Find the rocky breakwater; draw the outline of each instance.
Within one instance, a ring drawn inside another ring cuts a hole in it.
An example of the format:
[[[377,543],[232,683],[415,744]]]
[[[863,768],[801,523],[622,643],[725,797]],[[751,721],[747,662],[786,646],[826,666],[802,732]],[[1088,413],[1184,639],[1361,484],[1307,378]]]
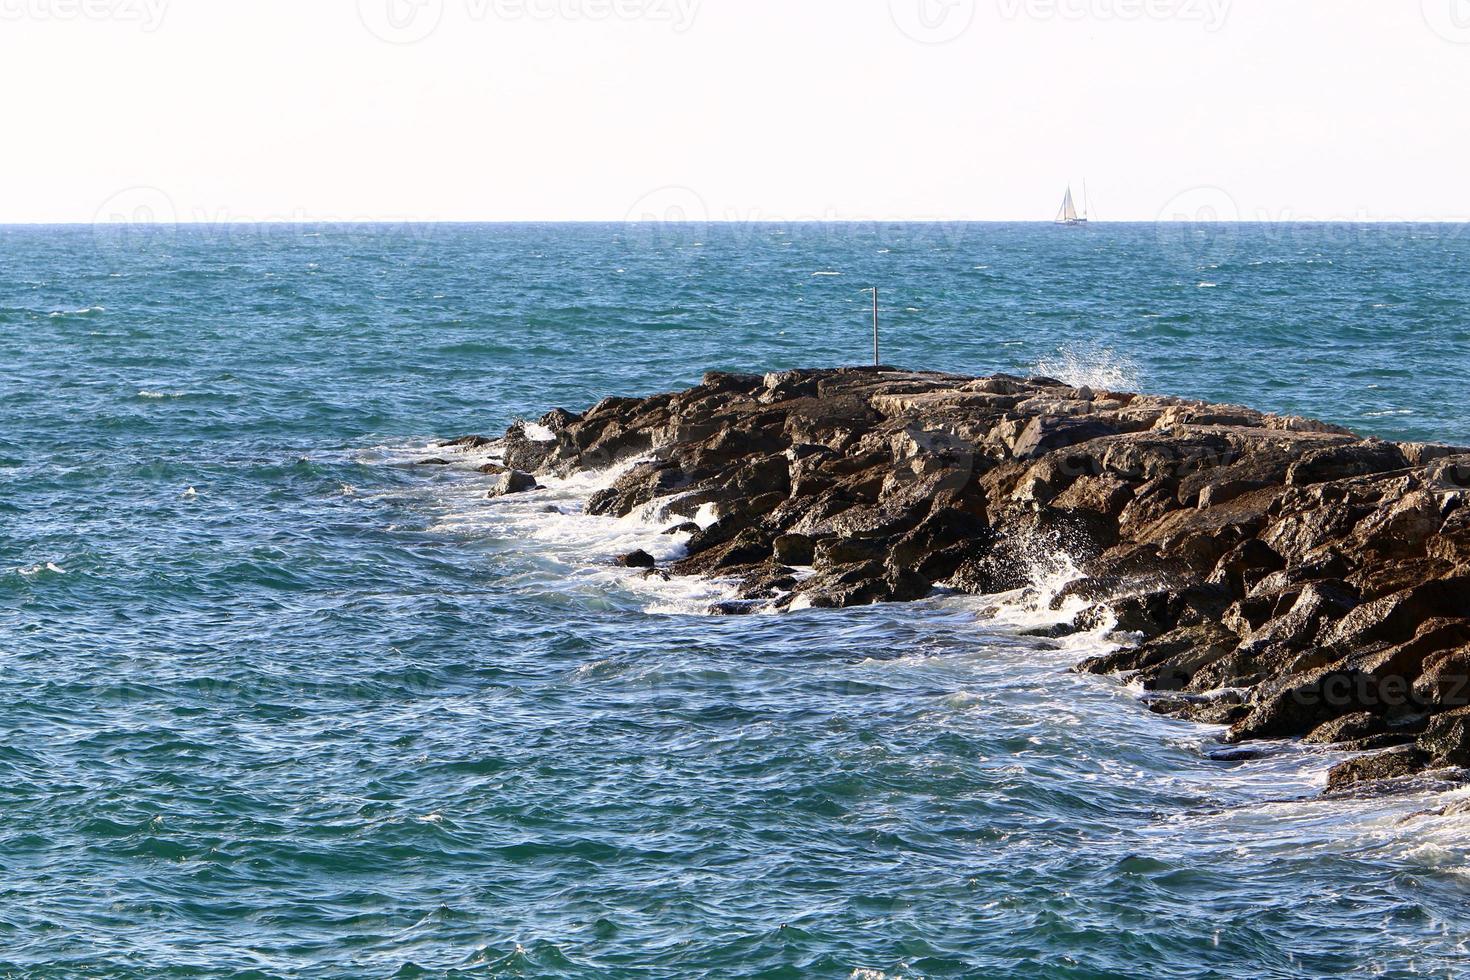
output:
[[[722,576],[738,581],[737,598],[714,611],[734,614],[760,607],[835,607],[923,598],[939,587],[988,595],[1026,587],[1037,553],[1064,551],[1081,573],[1053,602],[1083,611],[1057,632],[1111,627],[1122,647],[1077,669],[1122,674],[1142,682],[1153,710],[1229,726],[1228,742],[1300,737],[1364,752],[1332,772],[1330,789],[1470,763],[1470,449],[1365,439],[1337,426],[1235,406],[1074,387],[1048,378],[976,378],[885,369],[841,369],[752,376],[714,373],[690,390],[644,398],[609,398],[580,415],[557,409],[535,425],[514,425],[501,442],[508,474],[496,492],[536,486],[533,477],[632,464],[588,505],[593,514],[623,516],[640,509],[689,534],[687,558],[646,574]]]

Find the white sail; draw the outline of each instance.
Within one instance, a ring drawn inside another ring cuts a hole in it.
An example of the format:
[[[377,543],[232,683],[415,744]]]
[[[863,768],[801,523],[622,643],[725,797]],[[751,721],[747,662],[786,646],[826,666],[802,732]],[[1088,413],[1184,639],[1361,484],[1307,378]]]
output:
[[[1081,226],[1087,224],[1086,214],[1079,216],[1075,206],[1070,186],[1068,186],[1061,208],[1056,219],[1056,224],[1070,226]]]
[[[1068,187],[1065,197],[1058,215],[1056,219],[1058,223],[1070,223],[1078,220],[1078,215],[1074,203],[1070,187]]]

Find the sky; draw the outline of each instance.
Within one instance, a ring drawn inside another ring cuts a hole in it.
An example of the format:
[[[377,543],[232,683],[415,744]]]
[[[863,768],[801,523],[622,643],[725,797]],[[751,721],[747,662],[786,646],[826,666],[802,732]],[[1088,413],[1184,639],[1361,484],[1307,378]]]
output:
[[[0,0],[0,67],[6,136],[0,156],[0,222],[476,220],[1051,220],[1070,181],[1099,220],[1470,220],[1470,0]]]

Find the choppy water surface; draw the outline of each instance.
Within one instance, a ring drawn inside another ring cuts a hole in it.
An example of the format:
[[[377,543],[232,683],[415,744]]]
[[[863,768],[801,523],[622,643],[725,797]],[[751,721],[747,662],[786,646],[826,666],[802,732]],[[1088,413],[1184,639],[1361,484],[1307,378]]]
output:
[[[571,227],[0,229],[0,974],[17,976],[1118,977],[1460,976],[1470,969],[1470,817],[1410,816],[1456,795],[1339,802],[1312,800],[1337,755],[1290,746],[1249,762],[1212,761],[1214,730],[1150,716],[1117,684],[1066,672],[1098,639],[1051,643],[1019,636],[1026,608],[948,596],[909,606],[722,620],[698,615],[717,583],[650,584],[605,566],[619,550],[679,548],[655,526],[579,516],[592,477],[511,502],[490,502],[468,456],[451,469],[413,467],[435,436],[498,431],[516,417],[691,384],[705,368],[765,369],[862,361],[869,345],[861,287],[884,285],[888,362],[969,372],[1044,373],[1322,416],[1381,436],[1469,442],[1470,237],[1461,226],[1168,228],[1103,225],[1082,233],[1007,226]]]

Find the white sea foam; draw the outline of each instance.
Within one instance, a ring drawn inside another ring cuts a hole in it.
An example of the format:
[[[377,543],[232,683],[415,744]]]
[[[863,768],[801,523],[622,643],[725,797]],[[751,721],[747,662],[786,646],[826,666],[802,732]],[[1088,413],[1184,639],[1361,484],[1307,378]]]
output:
[[[1069,622],[1091,604],[1085,599],[1074,595],[1058,601],[1065,587],[1085,576],[1074,559],[1057,541],[1039,540],[1029,548],[1027,571],[1030,584],[1020,589],[975,600],[986,620],[995,625],[1019,631],[1047,627]],[[1086,635],[1085,644],[1096,644],[1110,630],[1110,624],[1103,624],[1099,629]]]
[[[438,440],[423,440],[399,444],[375,446],[357,451],[354,456],[354,462],[367,465],[411,466],[431,458],[449,461],[453,469],[474,469],[489,463],[500,463],[503,459],[503,447],[496,441],[477,447],[448,445]]]
[[[440,535],[506,560],[502,587],[565,601],[628,603],[653,615],[704,615],[736,595],[732,580],[672,577],[614,566],[615,557],[641,548],[662,564],[686,554],[687,535],[663,533],[682,518],[669,512],[670,500],[655,501],[620,519],[586,514],[589,496],[613,483],[634,461],[599,472],[540,478],[545,489],[503,498],[486,498],[493,477],[468,471],[460,463],[499,458],[498,445],[456,450],[425,441],[396,447],[380,447],[358,454],[362,461],[395,466],[433,455],[457,460],[454,466],[424,468],[424,481],[409,491],[409,501],[429,519],[403,528],[405,533]],[[1113,621],[1048,643],[1019,639],[1024,631],[1072,621],[1089,603],[1078,597],[1059,598],[1083,573],[1062,542],[1042,537],[1031,549],[1027,587],[998,596],[940,595],[913,608],[914,621],[945,619],[981,636],[1014,639],[976,644],[973,664],[946,645],[930,646],[916,634],[896,662],[892,656],[864,660],[853,667],[860,678],[870,671],[875,684],[913,667],[935,672],[934,683],[954,685],[939,708],[959,724],[992,723],[995,711],[1025,712],[1029,704],[1046,704],[1049,718],[1074,709],[1056,691],[1061,684],[1098,685],[1116,692],[1118,711],[1108,708],[1109,699],[1077,707],[1074,727],[1116,732],[1116,737],[1153,741],[1202,757],[1214,750],[1219,728],[1162,717],[1125,705],[1145,693],[1133,686],[1080,677],[1063,680],[1065,667],[1118,648]],[[1167,775],[1122,772],[1133,763],[1098,756],[1096,779],[1149,778],[1175,783],[1185,795],[1274,800],[1211,811],[1182,813],[1161,823],[1160,834],[1177,836],[1181,822],[1197,837],[1218,832],[1235,840],[1276,840],[1278,827],[1296,827],[1303,836],[1320,836],[1324,824],[1334,839],[1364,835],[1365,847],[1390,859],[1470,876],[1470,815],[1424,815],[1401,827],[1396,821],[1444,801],[1430,794],[1391,800],[1388,821],[1376,819],[1384,801],[1314,799],[1342,754],[1290,743],[1268,743],[1263,757],[1238,766],[1183,766]],[[700,508],[695,522],[705,527],[718,515],[709,505]],[[882,610],[851,610],[858,623],[869,616],[888,617]],[[803,596],[789,607],[795,614],[811,607]],[[404,503],[402,488],[379,495]]]
[[[637,462],[631,459],[602,471],[577,473],[565,478],[542,475],[538,491],[491,499],[486,494],[496,477],[464,472],[489,462],[501,462],[503,449],[497,443],[477,448],[449,447],[426,441],[397,446],[380,446],[357,454],[358,462],[405,466],[432,457],[450,460],[451,467],[424,468],[441,478],[426,482],[412,493],[430,514],[429,533],[462,539],[496,551],[514,551],[525,556],[525,571],[512,576],[516,588],[596,597],[615,592],[634,597],[651,614],[702,614],[733,595],[733,582],[686,577],[673,577],[615,566],[616,558],[642,549],[662,565],[685,556],[688,534],[667,534],[665,530],[688,519],[670,513],[671,499],[656,500],[621,518],[587,515],[586,506],[593,493],[609,486]],[[717,510],[705,504],[694,520],[704,527],[718,519]]]
[[[1133,360],[1109,347],[1079,344],[1065,345],[1054,354],[1044,358],[1034,368],[1040,375],[1052,377],[1078,387],[1084,386],[1104,390],[1137,390],[1140,380],[1140,371]]]
[[[368,464],[412,465],[430,458],[448,460],[448,467],[422,467],[428,479],[413,493],[432,515],[426,531],[524,553],[529,560],[520,584],[537,589],[598,593],[613,589],[637,595],[650,613],[701,614],[735,597],[736,580],[675,577],[615,566],[616,558],[641,549],[662,565],[685,556],[688,534],[665,532],[684,522],[706,529],[720,518],[718,506],[704,502],[689,517],[678,495],[651,501],[623,518],[587,515],[586,506],[593,493],[608,487],[637,462],[634,458],[608,469],[562,477],[542,475],[538,491],[491,499],[486,494],[495,477],[472,472],[486,462],[502,462],[502,448],[497,442],[478,447],[450,446],[428,440],[361,451],[356,460]],[[1035,543],[1029,566],[1030,585],[1016,592],[977,599],[966,597],[972,612],[992,627],[1017,631],[1071,621],[1088,603],[1077,596],[1056,602],[1064,587],[1083,575],[1061,543],[1046,538]],[[1106,649],[1105,626],[1068,644]],[[789,607],[794,612],[812,608],[806,596],[798,596]],[[814,570],[800,569],[797,579],[810,578]]]

